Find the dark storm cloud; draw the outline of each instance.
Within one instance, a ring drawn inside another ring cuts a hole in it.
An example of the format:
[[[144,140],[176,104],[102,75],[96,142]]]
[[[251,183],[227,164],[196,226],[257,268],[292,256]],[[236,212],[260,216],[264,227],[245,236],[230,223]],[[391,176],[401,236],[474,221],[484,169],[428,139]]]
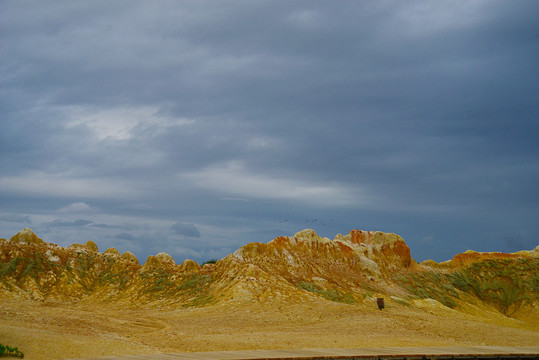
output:
[[[136,240],[136,237],[133,235],[129,233],[124,233],[126,232],[118,234],[114,237],[117,239],[126,240]]]
[[[0,216],[0,221],[18,223],[22,223],[31,224],[31,220],[29,216],[28,215],[18,214],[8,214]]]
[[[93,222],[89,220],[79,219],[77,220],[71,221],[67,221],[55,220],[47,224],[46,225],[50,227],[84,227],[93,223]]]
[[[92,223],[90,226],[92,227],[108,229],[119,229],[126,228],[125,226],[117,225],[104,224],[100,224]]]
[[[57,229],[84,228],[88,236],[114,239],[119,228],[141,240],[144,236],[128,228],[146,223],[146,235],[165,247],[175,244],[164,232],[193,237],[208,237],[207,247],[220,250],[251,240],[268,241],[263,236],[300,230],[306,218],[337,219],[319,230],[329,236],[357,227],[401,233],[409,243],[432,237],[431,248],[417,257],[448,257],[467,248],[505,250],[516,246],[498,234],[519,234],[522,244],[536,242],[539,172],[537,135],[539,131],[537,97],[539,90],[537,1],[415,1],[269,2],[236,1],[228,2],[56,2],[52,3],[4,1],[0,7],[0,108],[2,112],[0,138],[0,191],[2,216],[43,216],[42,221]],[[86,210],[92,223],[78,224],[69,216]],[[283,218],[296,219],[285,226],[277,221]]]
[[[187,224],[178,222],[173,224],[170,228],[171,231],[176,234],[181,235],[188,237],[192,237],[197,238],[201,237],[199,229],[193,224]]]

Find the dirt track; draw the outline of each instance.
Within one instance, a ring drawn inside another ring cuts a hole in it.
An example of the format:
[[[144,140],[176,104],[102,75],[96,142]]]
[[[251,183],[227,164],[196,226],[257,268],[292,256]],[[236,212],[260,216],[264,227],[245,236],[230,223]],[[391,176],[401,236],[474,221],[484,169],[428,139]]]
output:
[[[397,346],[446,346],[469,345],[528,346],[539,344],[539,329],[535,323],[511,319],[493,313],[480,317],[447,309],[417,309],[390,302],[382,312],[370,304],[348,305],[321,300],[297,305],[284,304],[218,305],[202,308],[178,309],[132,309],[109,305],[63,305],[0,299],[0,343],[16,346],[25,353],[27,359],[47,359],[170,352],[264,349],[342,348]]]

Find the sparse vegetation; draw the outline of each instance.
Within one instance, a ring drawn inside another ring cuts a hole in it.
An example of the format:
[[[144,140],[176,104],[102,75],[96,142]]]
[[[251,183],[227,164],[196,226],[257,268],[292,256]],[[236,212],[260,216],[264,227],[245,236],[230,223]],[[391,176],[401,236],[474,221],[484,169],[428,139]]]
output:
[[[187,276],[183,281],[176,289],[181,292],[188,291],[200,291],[204,287],[211,283],[214,279],[208,275],[203,275],[196,273]]]
[[[450,278],[447,274],[431,271],[427,271],[423,272],[420,272],[396,274],[393,277],[394,281],[404,288],[413,298],[423,299],[428,298],[434,299],[451,308],[455,308],[457,305],[455,298],[459,298],[459,294],[451,284]]]
[[[115,285],[119,290],[124,289],[129,282],[132,278],[128,270],[123,270],[119,272],[113,272],[110,268],[102,272],[99,277],[99,281],[100,285],[104,285],[108,284]]]
[[[360,286],[362,289],[366,291],[366,292],[362,294],[363,298],[372,297],[378,290],[371,286],[367,284],[363,283],[361,283]]]
[[[202,266],[208,264],[214,264],[219,260],[213,259],[209,259],[211,260],[205,261],[202,265]]]
[[[298,282],[297,286],[302,289],[319,295],[327,299],[327,300],[344,303],[351,304],[355,303],[355,300],[351,293],[346,293],[346,294],[339,290],[331,289],[325,289],[315,284],[309,282],[305,282],[301,281],[303,282]]]
[[[0,344],[0,357],[11,357],[24,358],[24,354],[16,347],[11,347],[7,345]]]
[[[41,253],[35,253],[28,257],[16,257],[5,263],[0,263],[0,279],[9,277],[19,284],[27,277],[30,276],[36,280],[36,282],[40,280],[44,272],[52,271],[58,273],[60,269],[58,264],[52,262]],[[47,283],[42,284],[45,286],[51,285]]]
[[[82,253],[77,257],[76,261],[76,265],[75,269],[77,273],[81,279],[85,277],[88,273],[89,269],[93,267],[95,264],[95,255],[91,254]]]
[[[526,302],[531,302],[539,297],[537,294],[537,288],[539,288],[539,260],[533,258],[529,259],[489,259],[474,263],[449,275],[450,284],[460,290],[473,294],[482,300],[498,308],[500,311],[509,316],[517,310],[519,306]]]
[[[154,280],[151,286],[146,288],[145,293],[154,293],[163,292],[170,289],[174,286],[174,282],[170,278],[172,275],[161,269],[151,270],[153,271],[143,272],[139,273],[143,279],[150,280]]]
[[[203,275],[196,273],[187,276],[177,288],[177,291],[182,295],[190,295],[195,296],[182,305],[185,307],[200,307],[215,303],[217,301],[214,296],[210,292],[209,285],[214,281],[213,277],[207,275]]]
[[[183,298],[188,298],[183,305],[185,307],[196,307],[203,306],[217,302],[210,292],[209,285],[214,281],[213,277],[196,273],[185,276],[177,280],[175,275],[159,269],[140,273],[142,279],[152,281],[150,286],[145,288],[144,293],[148,294],[153,298],[160,298],[167,296]]]
[[[416,298],[431,298],[439,301],[444,305],[454,308],[457,304],[455,300],[459,298],[459,291],[469,293],[497,308],[503,313],[509,316],[524,302],[531,302],[538,297],[536,290],[539,286],[539,259],[491,259],[475,262],[468,266],[448,274],[434,271],[429,271],[400,274],[394,275],[394,280]]]
[[[213,295],[203,294],[201,295],[196,297],[183,304],[183,307],[187,308],[190,307],[201,307],[212,304],[216,302],[216,300]]]
[[[397,298],[393,298],[394,301],[402,305],[407,307],[411,307],[411,304],[408,302],[402,299]]]
[[[19,264],[25,261],[25,258],[19,257],[10,260],[9,262],[5,263],[0,263],[0,278],[10,276],[17,271],[17,268]]]

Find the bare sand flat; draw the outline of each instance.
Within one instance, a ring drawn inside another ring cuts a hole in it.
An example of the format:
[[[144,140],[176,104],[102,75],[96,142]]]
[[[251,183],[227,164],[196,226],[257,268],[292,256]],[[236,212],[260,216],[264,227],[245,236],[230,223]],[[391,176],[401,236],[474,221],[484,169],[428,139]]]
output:
[[[88,360],[119,360],[136,359],[155,360],[159,359],[176,360],[270,360],[329,359],[341,360],[346,359],[384,359],[390,357],[413,359],[448,359],[461,358],[465,359],[476,358],[487,358],[505,359],[510,358],[535,360],[539,355],[539,346],[510,347],[498,346],[453,346],[451,347],[388,347],[344,349],[305,349],[283,350],[279,349],[273,350],[249,350],[202,352],[137,355],[109,356],[93,358]]]
[[[369,304],[350,305],[321,300],[298,304],[278,303],[238,304],[220,304],[201,308],[177,309],[123,308],[116,305],[90,304],[65,305],[2,298],[0,302],[0,338],[2,343],[17,346],[25,353],[27,359],[55,359],[135,354],[149,354],[183,352],[270,349],[360,348],[365,347],[456,346],[536,346],[539,342],[539,329],[537,323],[508,318],[490,312],[480,316],[447,309],[421,309],[390,303],[382,312]]]

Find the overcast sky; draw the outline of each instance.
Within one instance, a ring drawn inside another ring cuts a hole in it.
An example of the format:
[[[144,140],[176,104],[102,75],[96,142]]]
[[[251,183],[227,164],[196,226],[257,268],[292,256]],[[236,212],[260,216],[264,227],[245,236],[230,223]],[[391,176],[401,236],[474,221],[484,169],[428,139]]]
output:
[[[66,245],[94,240],[102,252],[110,247],[133,251],[142,263],[149,255],[167,251],[180,264],[186,257],[201,261],[223,257],[249,242],[267,242],[280,235],[290,235],[309,227],[330,238],[355,228],[397,233],[405,239],[415,260],[446,260],[465,250],[514,252],[539,246],[539,20],[539,1],[151,1],[0,1],[0,237],[8,238],[28,226],[46,241]]]

